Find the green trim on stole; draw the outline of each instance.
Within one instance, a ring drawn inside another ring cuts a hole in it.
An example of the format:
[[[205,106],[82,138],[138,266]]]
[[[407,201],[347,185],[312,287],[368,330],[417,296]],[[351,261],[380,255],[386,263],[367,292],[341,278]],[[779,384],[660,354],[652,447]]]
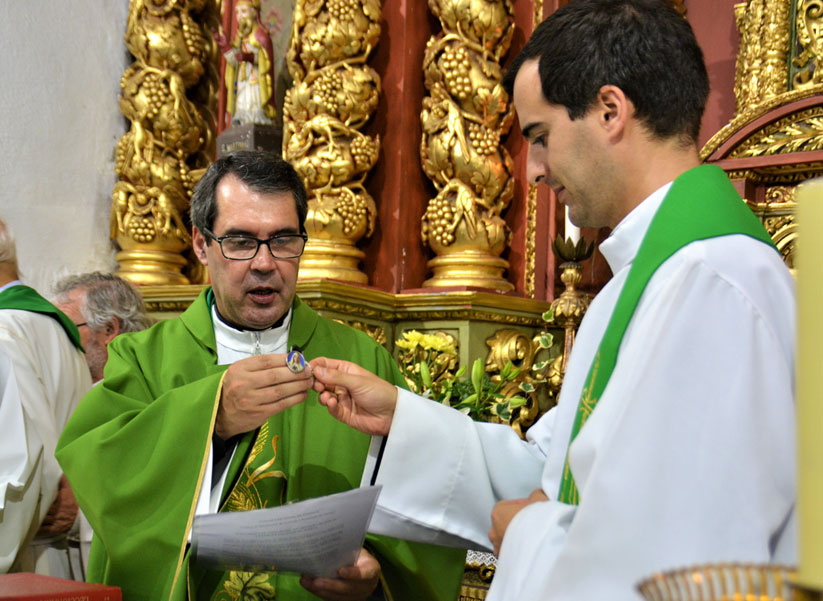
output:
[[[11,309],[22,310],[44,314],[56,320],[66,332],[74,346],[83,351],[77,326],[61,311],[32,288],[24,285],[14,285],[0,293],[0,309]]]
[[[647,283],[660,265],[680,249],[695,241],[735,234],[743,234],[773,246],[773,242],[756,217],[741,199],[721,168],[711,165],[703,165],[685,172],[675,180],[652,220],[631,267],[590,368],[581,396],[570,436],[569,447],[592,412],[606,387],[616,363],[620,345]],[[570,470],[567,447],[566,460],[557,499],[562,502],[575,505],[579,503],[580,495]]]

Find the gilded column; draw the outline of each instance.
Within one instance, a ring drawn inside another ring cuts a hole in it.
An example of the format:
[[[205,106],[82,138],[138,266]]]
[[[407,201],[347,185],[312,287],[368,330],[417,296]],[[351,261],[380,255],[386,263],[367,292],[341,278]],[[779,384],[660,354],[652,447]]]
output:
[[[380,37],[381,4],[379,0],[296,0],[291,43],[287,58],[288,67],[294,82],[284,101],[284,131],[283,154],[303,177],[309,196],[309,210],[306,223],[309,239],[301,262],[300,279],[329,278],[367,284],[367,276],[359,270],[358,263],[366,255],[355,245],[363,236],[371,236],[376,217],[376,204],[363,185],[379,154],[379,139],[359,132],[376,109],[381,91],[381,77],[365,63]]]
[[[509,263],[500,256],[511,241],[511,233],[501,216],[513,196],[512,160],[499,141],[511,126],[513,115],[508,96],[501,85],[502,73],[500,62],[508,49],[513,31],[512,8],[509,0],[429,0],[430,9],[440,20],[443,31],[429,40],[424,57],[423,68],[428,96],[423,100],[421,158],[424,172],[433,182],[438,194],[429,202],[422,220],[422,239],[438,255],[428,263],[434,275],[423,284],[427,286],[467,285],[508,291],[514,286],[502,276]]]
[[[737,27],[741,36],[737,59],[735,82],[736,110],[738,114],[788,90],[788,60],[790,29],[790,3],[783,0],[748,0],[735,5],[735,14]]]
[[[120,275],[137,284],[186,284],[201,277],[196,273],[190,278],[182,273],[188,262],[184,254],[190,247],[190,235],[183,219],[188,207],[193,187],[211,160],[214,142],[217,75],[216,68],[216,48],[209,31],[217,27],[218,17],[213,0],[131,0],[125,42],[136,61],[121,76],[120,110],[130,122],[130,130],[117,142],[115,170],[120,180],[114,185],[111,215],[111,234],[121,249],[116,255]]]

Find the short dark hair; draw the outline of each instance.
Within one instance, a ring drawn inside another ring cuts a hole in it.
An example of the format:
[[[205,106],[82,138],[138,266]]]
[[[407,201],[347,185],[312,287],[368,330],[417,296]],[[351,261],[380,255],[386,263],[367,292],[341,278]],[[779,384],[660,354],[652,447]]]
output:
[[[228,174],[233,174],[251,189],[263,193],[292,192],[301,232],[305,232],[305,222],[308,210],[306,189],[301,178],[290,164],[279,156],[271,152],[256,150],[242,150],[229,153],[218,159],[211,165],[195,187],[191,200],[190,217],[193,225],[202,233],[206,228],[211,230],[217,217],[216,189],[220,181]],[[208,235],[207,243],[211,241]]]
[[[543,95],[549,103],[565,106],[571,119],[582,117],[590,109],[602,85],[614,85],[620,88],[633,103],[637,117],[656,137],[664,139],[679,137],[690,143],[696,142],[709,91],[709,82],[702,52],[688,23],[675,9],[670,0],[573,0],[545,19],[537,28],[506,72],[503,83],[509,94],[513,92],[514,80],[522,64],[531,59],[539,58],[539,71]]]

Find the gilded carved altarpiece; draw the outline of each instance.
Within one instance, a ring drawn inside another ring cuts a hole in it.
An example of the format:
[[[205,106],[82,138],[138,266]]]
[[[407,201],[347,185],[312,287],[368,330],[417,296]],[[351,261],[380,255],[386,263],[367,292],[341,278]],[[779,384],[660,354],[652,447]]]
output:
[[[378,0],[296,0],[292,14],[290,0],[261,0],[261,14],[281,54],[278,82],[293,80],[283,102],[284,154],[305,178],[310,193],[309,242],[298,287],[299,294],[321,313],[361,328],[387,347],[408,329],[454,334],[461,365],[485,355],[487,372],[494,377],[509,360],[523,370],[519,384],[530,384],[539,394],[511,422],[522,433],[551,402],[562,380],[562,364],[588,299],[575,290],[574,270],[569,270],[566,292],[554,301],[555,319],[550,328],[540,317],[551,305],[535,300],[534,277],[536,189],[527,189],[525,298],[498,294],[514,287],[506,278],[506,250],[512,239],[503,217],[512,197],[513,163],[502,143],[512,124],[512,109],[498,82],[514,30],[510,0],[429,0],[432,22],[438,22],[419,62],[426,89],[420,108],[420,163],[408,172],[429,179],[435,190],[418,223],[420,239],[434,252],[427,292],[395,293],[349,285],[369,282],[359,265],[364,254],[357,244],[373,230],[381,200],[367,190],[368,175],[381,156],[380,137],[366,131],[383,94],[381,75],[368,63],[376,45],[381,42],[384,8]],[[218,54],[211,32],[219,30],[221,5],[215,0],[131,0],[125,43],[136,59],[122,76],[120,107],[131,125],[117,146],[118,181],[113,192],[112,235],[119,247],[120,272],[143,287],[148,304],[162,316],[180,312],[197,294],[206,278],[188,255],[191,238],[185,221],[191,190],[213,155],[217,120]],[[700,157],[727,170],[752,210],[761,218],[791,268],[796,237],[793,190],[798,183],[823,172],[823,71],[818,67],[823,49],[822,0],[749,0],[734,6],[740,39],[735,80],[736,114],[703,148]],[[492,571],[477,563],[477,587],[464,588],[464,598],[480,598]],[[542,18],[543,2],[532,2],[533,24]],[[546,349],[539,334],[553,332],[555,342]],[[439,292],[438,286],[479,287]],[[685,2],[672,0],[687,18]]]

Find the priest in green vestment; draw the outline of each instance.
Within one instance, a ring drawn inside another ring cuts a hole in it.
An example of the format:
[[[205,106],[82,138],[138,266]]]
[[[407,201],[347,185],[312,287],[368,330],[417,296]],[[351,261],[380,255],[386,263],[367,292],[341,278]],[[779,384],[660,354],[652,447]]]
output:
[[[189,549],[194,515],[269,507],[343,491],[359,486],[371,439],[333,420],[317,401],[310,367],[295,374],[288,368],[286,351],[298,346],[307,360],[320,356],[349,359],[390,381],[402,385],[403,380],[389,353],[365,334],[321,317],[295,296],[299,259],[305,244],[306,193],[300,178],[289,164],[268,152],[244,151],[230,154],[214,163],[197,186],[192,200],[193,248],[200,261],[209,268],[212,283],[179,318],[164,321],[142,332],[120,336],[111,343],[103,381],[83,399],[59,441],[57,456],[95,533],[87,579],[119,586],[129,601],[198,599],[231,600],[376,599],[450,601],[456,598],[465,557],[460,551],[369,535],[355,565],[341,569],[338,578],[317,578],[289,573],[220,572],[199,566]]]

